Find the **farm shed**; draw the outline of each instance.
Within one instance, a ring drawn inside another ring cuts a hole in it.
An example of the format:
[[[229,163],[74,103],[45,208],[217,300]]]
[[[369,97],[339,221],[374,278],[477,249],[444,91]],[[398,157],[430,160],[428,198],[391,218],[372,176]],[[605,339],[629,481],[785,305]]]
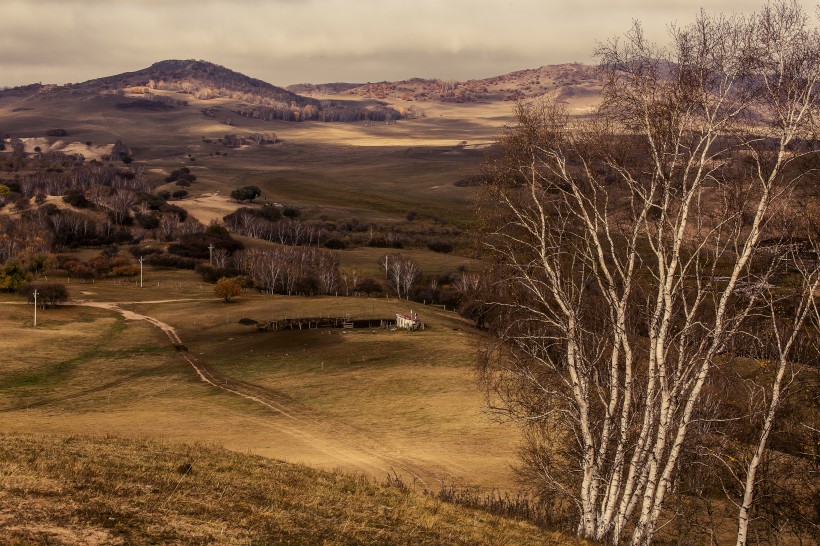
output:
[[[424,323],[420,321],[415,313],[411,310],[408,314],[400,313],[396,313],[396,327],[399,329],[404,329],[413,331],[425,328],[424,327]]]

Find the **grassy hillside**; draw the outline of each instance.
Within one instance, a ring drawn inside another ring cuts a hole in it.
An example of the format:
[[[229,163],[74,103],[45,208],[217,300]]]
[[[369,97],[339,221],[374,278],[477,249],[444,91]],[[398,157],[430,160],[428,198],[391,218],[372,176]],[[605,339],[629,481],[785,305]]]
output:
[[[144,289],[110,280],[68,284],[72,300],[134,302],[119,306],[155,318],[174,327],[189,352],[177,352],[165,334],[146,320],[128,320],[110,310],[71,305],[38,313],[38,328],[31,328],[32,308],[23,304],[1,305],[0,326],[9,358],[0,356],[0,412],[3,431],[123,435],[159,437],[172,441],[217,443],[231,449],[333,469],[339,467],[381,478],[392,468],[411,481],[415,476],[432,489],[449,482],[508,491],[518,489],[511,467],[520,438],[514,426],[495,422],[483,409],[484,400],[473,375],[473,359],[482,335],[454,314],[412,303],[412,307],[431,328],[423,332],[317,330],[285,332],[262,332],[237,322],[245,317],[261,321],[287,317],[340,316],[387,318],[408,310],[409,303],[381,298],[287,297],[245,292],[232,304],[224,304],[191,272],[147,270]],[[218,387],[203,382],[185,356],[210,370]],[[270,402],[267,406],[219,387],[236,388]],[[20,302],[18,297],[3,296],[0,300]]]
[[[417,544],[579,544],[577,540],[541,530],[532,525],[453,505],[347,474],[326,472],[213,447],[168,444],[162,442],[114,437],[53,436],[0,434],[0,500],[6,508],[0,511],[0,543],[9,544]]]

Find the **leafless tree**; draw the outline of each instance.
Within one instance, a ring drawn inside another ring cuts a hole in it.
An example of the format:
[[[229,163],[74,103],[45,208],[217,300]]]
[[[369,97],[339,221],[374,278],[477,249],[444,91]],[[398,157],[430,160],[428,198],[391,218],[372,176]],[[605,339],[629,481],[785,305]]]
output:
[[[237,268],[252,279],[259,288],[271,293],[293,294],[300,280],[310,277],[316,278],[319,282],[319,292],[331,295],[336,289],[339,277],[338,266],[338,258],[334,252],[308,247],[294,247],[285,246],[266,249],[248,249],[234,254],[234,262]]]
[[[820,243],[817,239],[818,230],[810,222],[808,228],[801,233],[802,237],[790,238],[767,247],[767,251],[790,271],[791,286],[782,282],[779,287],[766,283],[760,295],[761,304],[758,311],[758,329],[747,334],[760,349],[754,356],[760,357],[760,366],[769,368],[763,378],[772,378],[770,383],[753,381],[755,399],[761,407],[762,418],[755,440],[742,455],[724,462],[730,473],[741,485],[740,500],[734,501],[738,510],[738,525],[737,546],[744,546],[750,535],[754,504],[762,477],[762,469],[766,458],[769,439],[775,427],[777,416],[798,379],[799,371],[794,360],[811,353],[820,353],[817,341],[820,337],[820,317],[816,295],[820,289],[820,268],[817,261],[820,256]],[[808,345],[807,351],[794,350],[801,342]],[[803,367],[811,366],[812,362],[803,362]],[[794,206],[792,210],[799,211],[800,206]]]
[[[355,288],[358,282],[361,277],[361,272],[356,268],[347,268],[340,270],[340,277],[345,289],[345,295],[349,296],[352,289],[356,289]]]
[[[137,203],[137,196],[133,191],[126,189],[117,189],[110,194],[104,201],[104,207],[110,214],[114,222],[121,225],[128,217],[130,213],[130,209]]]
[[[671,47],[660,50],[647,42],[638,23],[623,39],[605,44],[599,49],[604,87],[604,103],[594,116],[572,121],[558,101],[519,107],[518,123],[503,139],[503,152],[493,169],[487,212],[494,211],[484,240],[501,265],[490,302],[499,310],[493,324],[499,343],[487,349],[482,370],[498,409],[524,421],[530,445],[525,454],[526,472],[577,515],[577,534],[594,540],[648,545],[655,536],[668,493],[676,480],[682,451],[704,407],[704,389],[735,336],[766,300],[775,262],[761,259],[761,237],[786,210],[788,193],[805,174],[802,162],[815,152],[810,124],[817,110],[820,41],[796,3],[778,3],[753,16],[728,18],[701,13],[692,26],[671,29]]]
[[[380,259],[380,263],[385,269],[385,275],[389,285],[399,299],[408,299],[410,290],[421,275],[421,269],[415,261],[398,253],[386,255]]]
[[[316,267],[319,284],[319,289],[322,294],[332,294],[337,290],[339,281],[339,259],[337,254],[325,251],[319,251],[316,263]]]
[[[162,240],[167,241],[173,241],[178,237],[180,226],[179,216],[172,212],[167,212],[162,214],[160,221],[159,230]]]
[[[227,267],[230,256],[228,250],[224,248],[217,248],[212,251],[212,257],[213,265],[218,268],[223,268]]]

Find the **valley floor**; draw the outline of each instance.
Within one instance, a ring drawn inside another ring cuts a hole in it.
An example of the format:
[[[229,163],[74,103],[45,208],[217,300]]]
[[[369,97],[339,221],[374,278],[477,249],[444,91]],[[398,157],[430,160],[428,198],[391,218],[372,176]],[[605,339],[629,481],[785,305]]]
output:
[[[496,422],[484,409],[484,401],[471,369],[482,336],[456,315],[429,306],[413,305],[430,327],[423,332],[327,329],[265,333],[237,322],[244,317],[259,320],[303,316],[384,317],[407,311],[407,303],[384,299],[269,296],[247,292],[235,303],[225,305],[202,290],[193,274],[178,272],[157,273],[161,287],[124,288],[109,281],[71,286],[75,304],[40,312],[37,329],[31,327],[31,307],[7,297],[0,327],[8,341],[0,369],[0,410],[3,431],[88,434],[113,434],[178,442],[202,442],[327,469],[341,469],[381,479],[394,472],[419,488],[435,489],[452,483],[506,491],[518,489],[512,469],[519,436],[514,427]]]

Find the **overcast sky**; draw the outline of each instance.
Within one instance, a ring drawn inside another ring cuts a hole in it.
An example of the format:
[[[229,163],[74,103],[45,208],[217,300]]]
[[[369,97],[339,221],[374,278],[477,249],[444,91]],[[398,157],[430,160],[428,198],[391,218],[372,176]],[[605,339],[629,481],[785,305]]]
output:
[[[762,3],[750,0],[278,0],[0,0],[0,87],[36,82],[51,83],[75,82],[144,68],[159,60],[192,58],[210,61],[278,85],[340,81],[359,82],[405,79],[413,76],[448,79],[482,78],[542,65],[576,61],[590,62],[595,43],[626,31],[634,18],[643,22],[649,37],[662,42],[669,22],[689,23],[699,8],[714,12],[752,11]],[[814,1],[800,0],[812,14]]]

